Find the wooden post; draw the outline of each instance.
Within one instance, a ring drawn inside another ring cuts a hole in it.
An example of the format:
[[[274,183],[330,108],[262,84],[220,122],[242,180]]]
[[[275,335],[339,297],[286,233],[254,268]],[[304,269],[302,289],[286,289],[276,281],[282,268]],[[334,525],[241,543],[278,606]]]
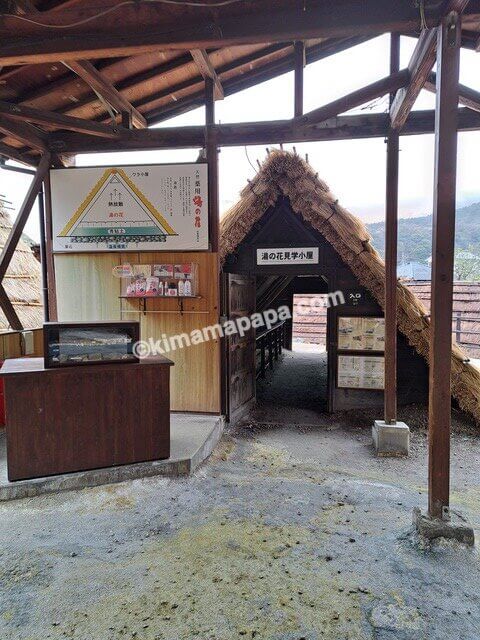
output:
[[[215,86],[214,81],[210,78],[205,78],[205,107],[206,113],[205,136],[205,143],[206,155],[208,166],[209,209],[209,232],[210,244],[212,252],[218,252],[219,228],[219,204],[218,181],[218,152],[217,135],[215,129],[215,99],[214,92]]]
[[[55,264],[53,253],[53,236],[52,213],[52,204],[50,178],[49,173],[45,178],[44,183],[45,205],[45,250],[46,258],[47,280],[49,308],[49,321],[58,321],[58,313],[56,291]]]
[[[443,518],[448,515],[449,504],[451,397],[452,304],[456,192],[456,182],[459,67],[461,32],[461,19],[458,13],[452,11],[443,20],[438,29],[437,54],[437,82],[435,136],[435,167],[434,190],[431,314],[429,396],[429,516],[436,518]]]
[[[49,320],[49,307],[48,284],[47,255],[46,246],[45,223],[44,193],[42,189],[39,194],[38,198],[39,218],[40,242],[40,256],[42,279],[42,295],[44,311],[44,319],[47,323]]]
[[[397,265],[398,203],[399,151],[399,136],[398,131],[390,129],[387,139],[386,198],[385,255],[385,380],[384,403],[384,420],[386,424],[395,424],[397,417]],[[390,48],[390,74],[399,72],[400,54],[400,35],[393,33],[391,37]],[[390,94],[390,108],[393,103],[395,94]]]
[[[462,330],[461,332],[462,327],[461,318],[461,312],[457,312],[456,315],[456,332],[455,330],[456,336],[456,341],[459,345],[461,342],[461,336]]]
[[[305,54],[305,44],[301,41],[296,41],[294,45],[294,57],[295,61],[294,66],[294,116],[297,117],[302,116],[304,111],[303,104],[304,78]]]

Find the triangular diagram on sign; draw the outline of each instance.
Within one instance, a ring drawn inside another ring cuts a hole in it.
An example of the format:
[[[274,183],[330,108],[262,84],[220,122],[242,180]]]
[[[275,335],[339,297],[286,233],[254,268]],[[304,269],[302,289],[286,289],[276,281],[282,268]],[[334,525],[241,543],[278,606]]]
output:
[[[68,237],[71,242],[88,242],[92,243],[113,242],[157,242],[165,241],[167,236],[177,235],[175,231],[156,208],[146,197],[122,169],[112,168],[106,170],[87,197],[82,203],[59,234],[59,237]]]

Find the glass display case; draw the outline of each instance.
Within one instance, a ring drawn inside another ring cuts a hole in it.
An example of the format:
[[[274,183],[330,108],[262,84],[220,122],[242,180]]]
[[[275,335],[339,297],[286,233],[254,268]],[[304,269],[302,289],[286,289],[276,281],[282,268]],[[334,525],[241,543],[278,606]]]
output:
[[[52,323],[44,323],[44,364],[45,368],[108,363],[130,363],[139,361],[133,350],[134,345],[139,339],[139,322],[93,322],[71,323]]]
[[[121,297],[128,298],[169,297],[188,298],[197,297],[198,264],[194,263],[172,264],[173,263],[163,264],[119,265],[114,268],[114,275],[122,279]]]

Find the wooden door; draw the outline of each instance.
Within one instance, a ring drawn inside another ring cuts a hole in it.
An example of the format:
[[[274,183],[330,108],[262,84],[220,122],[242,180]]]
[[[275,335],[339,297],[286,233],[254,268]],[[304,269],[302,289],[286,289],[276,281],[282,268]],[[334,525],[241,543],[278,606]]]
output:
[[[226,369],[227,387],[226,391],[228,420],[232,423],[237,421],[248,413],[255,402],[256,358],[255,329],[251,328],[242,336],[238,333],[225,337],[226,355]],[[256,300],[255,285],[255,277],[237,274],[225,274],[226,310],[227,319],[235,321],[243,317],[250,317],[255,311]]]

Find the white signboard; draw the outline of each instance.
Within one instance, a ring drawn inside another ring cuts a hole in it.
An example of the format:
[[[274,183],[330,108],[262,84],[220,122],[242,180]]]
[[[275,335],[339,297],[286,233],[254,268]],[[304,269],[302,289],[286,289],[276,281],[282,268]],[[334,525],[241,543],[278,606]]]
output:
[[[257,249],[257,265],[284,265],[319,264],[319,251],[318,247],[295,247],[293,248],[263,248]]]
[[[76,252],[161,250],[165,251],[208,250],[208,196],[206,164],[179,164],[173,165],[94,167],[51,170],[53,250],[57,252]]]
[[[384,389],[384,356],[352,356],[342,355],[338,357],[338,388],[380,389]]]
[[[338,349],[343,350],[384,351],[385,347],[385,322],[384,318],[367,317],[338,317]]]

